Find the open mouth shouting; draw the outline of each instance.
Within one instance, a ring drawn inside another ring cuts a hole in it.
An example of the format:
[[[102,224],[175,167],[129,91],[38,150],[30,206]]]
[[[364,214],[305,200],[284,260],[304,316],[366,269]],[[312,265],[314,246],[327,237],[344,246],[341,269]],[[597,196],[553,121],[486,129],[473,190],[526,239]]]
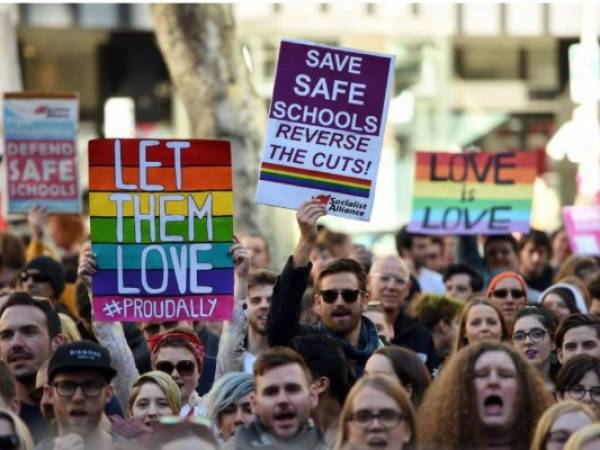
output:
[[[85,410],[76,408],[69,411],[69,416],[73,425],[86,425],[88,421],[89,417],[87,412]]]
[[[297,418],[297,414],[293,411],[289,409],[282,409],[274,412],[273,417],[273,422],[274,428],[278,429],[278,434],[285,435],[291,435],[295,434],[297,427],[298,423]]]
[[[486,397],[484,401],[484,416],[493,417],[502,416],[504,409],[504,401],[499,395],[493,394]]]
[[[367,448],[372,449],[384,449],[388,448],[388,440],[386,436],[381,434],[376,434],[378,435],[368,437],[367,440]]]
[[[331,315],[332,319],[336,321],[340,321],[349,320],[351,317],[351,311],[344,307],[340,307],[332,311]]]

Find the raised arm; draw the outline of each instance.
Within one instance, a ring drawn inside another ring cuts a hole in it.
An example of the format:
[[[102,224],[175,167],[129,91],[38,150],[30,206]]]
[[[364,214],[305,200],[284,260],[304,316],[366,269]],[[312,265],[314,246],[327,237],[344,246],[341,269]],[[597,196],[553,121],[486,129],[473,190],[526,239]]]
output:
[[[244,340],[247,332],[247,321],[244,306],[247,300],[248,282],[248,275],[250,264],[250,252],[236,240],[237,243],[232,246],[231,251],[232,257],[234,264],[234,289],[235,295],[232,319],[224,322],[218,349],[215,374],[215,382],[228,372],[242,371],[243,367]]]
[[[302,203],[296,215],[301,235],[293,254],[293,260],[294,268],[298,268],[306,266],[310,260],[310,255],[317,241],[318,237],[317,220],[326,214],[326,207],[319,200],[313,199]]]
[[[291,339],[300,332],[300,318],[302,297],[307,286],[312,266],[310,262],[310,254],[317,240],[318,235],[317,220],[325,214],[326,208],[317,200],[308,200],[301,205],[296,215],[301,234],[300,239],[292,255],[279,275],[273,293],[267,323],[267,334],[269,345],[288,345]]]
[[[48,219],[48,212],[46,208],[38,205],[35,205],[28,213],[27,218],[29,230],[31,238],[27,249],[26,258],[28,261],[38,256],[47,255],[51,255],[51,251],[44,243],[44,227]]]
[[[114,381],[115,394],[117,398],[125,416],[128,417],[128,404],[130,391],[133,384],[139,375],[132,352],[127,343],[121,323],[117,322],[99,322],[94,320],[92,323],[94,335],[100,344],[108,350],[113,367],[117,372]],[[91,250],[91,245],[87,242],[83,247],[81,252],[78,273],[79,278],[87,286],[89,298],[92,299],[91,280],[92,276],[97,270],[95,255]]]

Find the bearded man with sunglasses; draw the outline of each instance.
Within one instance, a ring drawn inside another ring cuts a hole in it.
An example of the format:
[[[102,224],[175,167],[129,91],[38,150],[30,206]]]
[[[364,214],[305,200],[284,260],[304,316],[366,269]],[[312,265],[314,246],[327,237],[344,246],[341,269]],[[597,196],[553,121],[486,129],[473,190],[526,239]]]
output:
[[[331,336],[340,344],[349,363],[353,377],[357,378],[361,376],[368,358],[381,345],[375,325],[362,314],[369,301],[367,290],[367,277],[361,265],[352,259],[342,259],[331,262],[319,273],[315,285],[314,308],[321,321],[316,326],[300,323],[300,316],[302,297],[308,285],[311,270],[310,255],[317,241],[318,233],[316,221],[326,213],[326,207],[317,199],[311,199],[302,204],[297,213],[297,220],[301,233],[300,240],[275,284],[267,322],[267,335],[270,346],[280,345],[289,346],[292,338],[301,334],[320,332]]]
[[[59,346],[48,363],[48,383],[44,388],[44,393],[52,403],[58,429],[58,437],[40,442],[36,450],[107,450],[117,444],[128,445],[124,439],[105,430],[101,423],[104,410],[113,395],[113,389],[110,383],[116,373],[111,364],[108,352],[101,346],[90,341],[81,341]]]

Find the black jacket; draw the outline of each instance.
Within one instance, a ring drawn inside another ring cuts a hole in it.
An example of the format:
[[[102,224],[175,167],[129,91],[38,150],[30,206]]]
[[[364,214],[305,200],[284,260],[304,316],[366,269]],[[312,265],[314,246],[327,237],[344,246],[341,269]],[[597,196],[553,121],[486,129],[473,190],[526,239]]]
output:
[[[431,373],[440,366],[440,361],[435,349],[432,336],[427,328],[419,321],[402,313],[398,315],[394,324],[394,337],[392,340],[392,344],[408,348],[417,353],[423,360]]]
[[[312,333],[325,333],[334,338],[340,345],[345,354],[352,371],[351,376],[355,379],[361,376],[368,357],[381,345],[374,324],[365,317],[362,318],[361,334],[358,347],[352,347],[349,342],[325,327],[323,323],[312,325],[300,322],[301,305],[303,295],[307,287],[312,265],[310,261],[306,267],[294,268],[292,257],[290,257],[283,270],[278,276],[273,292],[267,322],[267,338],[270,346],[282,345],[289,346],[291,341],[295,336]]]

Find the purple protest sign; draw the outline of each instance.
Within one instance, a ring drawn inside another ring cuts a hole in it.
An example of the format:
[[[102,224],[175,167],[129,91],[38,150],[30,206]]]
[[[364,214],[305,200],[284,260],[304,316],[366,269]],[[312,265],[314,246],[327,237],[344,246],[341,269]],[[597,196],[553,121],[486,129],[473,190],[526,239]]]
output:
[[[600,206],[595,205],[589,206],[572,206],[563,208],[563,214],[566,232],[569,240],[570,246],[574,254],[600,255]]]
[[[369,221],[375,193],[377,174],[389,101],[394,63],[394,56],[284,39],[281,44],[257,192],[257,202],[277,206],[295,209],[307,198],[317,197],[327,204],[327,214]]]

